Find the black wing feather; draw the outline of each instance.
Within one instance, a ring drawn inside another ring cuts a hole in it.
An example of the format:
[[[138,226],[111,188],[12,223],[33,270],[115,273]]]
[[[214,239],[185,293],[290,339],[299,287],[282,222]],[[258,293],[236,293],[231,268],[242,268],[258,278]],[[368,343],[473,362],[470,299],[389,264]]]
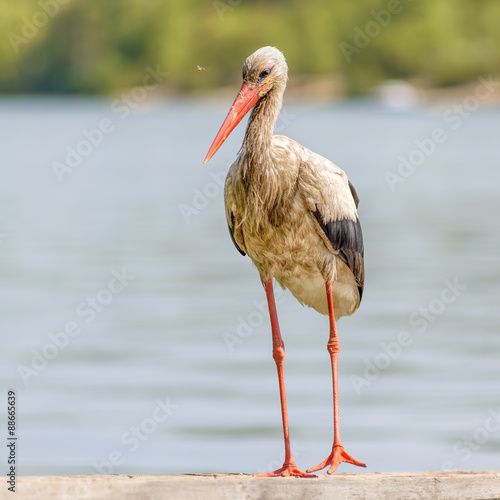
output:
[[[230,235],[232,241],[239,253],[243,256],[247,255],[246,254],[238,245],[234,236],[233,229],[235,226],[235,220],[234,215],[231,211],[231,225],[228,224],[228,227]]]
[[[356,208],[358,207],[359,203],[359,198],[356,191],[354,187],[351,183],[352,182],[348,181],[349,186]]]
[[[344,218],[336,220],[325,220],[317,208],[313,213],[325,234],[332,245],[333,249],[337,251],[340,258],[349,268],[352,272],[357,282],[361,301],[364,284],[364,249],[362,232],[360,223],[358,218],[354,220],[348,218]],[[357,201],[357,196],[354,197],[355,189],[350,185],[354,200]]]

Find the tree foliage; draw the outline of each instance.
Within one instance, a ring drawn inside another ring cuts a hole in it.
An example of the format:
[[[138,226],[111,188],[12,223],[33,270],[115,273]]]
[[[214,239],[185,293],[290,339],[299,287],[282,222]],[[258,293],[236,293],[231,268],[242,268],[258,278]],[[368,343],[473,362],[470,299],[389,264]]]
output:
[[[350,92],[363,92],[385,79],[422,77],[434,85],[449,85],[469,81],[477,76],[500,72],[500,2],[495,0],[317,0],[131,0],[1,0],[0,26],[4,41],[0,45],[0,92],[25,92],[106,93],[139,84],[148,66],[160,68],[169,73],[168,86],[182,92],[196,92],[232,83],[236,80],[244,58],[261,45],[275,45],[284,52],[294,75],[338,75],[344,78]],[[204,67],[207,71],[197,71],[197,66]]]

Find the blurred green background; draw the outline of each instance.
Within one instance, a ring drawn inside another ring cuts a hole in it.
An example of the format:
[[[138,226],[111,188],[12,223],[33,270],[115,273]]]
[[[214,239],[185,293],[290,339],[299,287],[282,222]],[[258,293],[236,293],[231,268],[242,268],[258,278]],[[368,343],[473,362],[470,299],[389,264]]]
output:
[[[291,0],[147,0],[102,1],[98,0],[1,0],[0,90],[5,93],[80,93],[105,94],[141,83],[145,66],[159,67],[169,74],[168,89],[189,95],[239,80],[239,73],[234,70],[240,67],[244,58],[262,45],[275,45],[285,53],[294,75],[334,75],[338,77],[346,94],[362,94],[384,80],[420,78],[427,86],[448,86],[471,81],[479,74],[500,73],[500,2],[496,0],[375,0],[371,1]],[[197,66],[204,67],[207,71],[197,71]]]

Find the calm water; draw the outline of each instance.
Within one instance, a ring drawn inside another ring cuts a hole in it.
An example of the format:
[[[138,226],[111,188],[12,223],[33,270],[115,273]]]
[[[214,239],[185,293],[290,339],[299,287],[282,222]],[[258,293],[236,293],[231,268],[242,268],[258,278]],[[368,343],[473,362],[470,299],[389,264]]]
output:
[[[0,100],[1,166],[0,202],[1,366],[2,392],[14,387],[18,394],[20,474],[243,472],[263,471],[280,466],[283,446],[276,377],[263,291],[249,259],[239,256],[227,234],[219,181],[239,147],[244,129],[239,127],[207,167],[201,163],[231,101],[155,103],[137,107],[129,116],[113,111],[112,102],[95,100]],[[477,110],[466,119],[447,121],[442,117],[452,103],[395,112],[371,101],[332,105],[288,103],[279,130],[344,167],[361,198],[359,211],[365,233],[366,285],[362,305],[356,316],[340,320],[341,349],[340,362],[341,434],[348,453],[368,464],[368,472],[437,469],[491,469],[500,467],[500,308],[498,303],[500,274],[500,186],[499,108]],[[328,319],[300,306],[287,292],[279,295],[279,315],[287,349],[286,374],[292,442],[301,469],[320,463],[330,451],[332,436],[331,383],[327,350]],[[396,173],[403,157],[418,165],[390,189],[386,172]],[[85,155],[64,172],[68,147]],[[430,155],[418,153],[417,138]],[[440,144],[429,140],[437,127]],[[343,464],[340,472],[359,471]],[[85,132],[97,144],[85,143]]]

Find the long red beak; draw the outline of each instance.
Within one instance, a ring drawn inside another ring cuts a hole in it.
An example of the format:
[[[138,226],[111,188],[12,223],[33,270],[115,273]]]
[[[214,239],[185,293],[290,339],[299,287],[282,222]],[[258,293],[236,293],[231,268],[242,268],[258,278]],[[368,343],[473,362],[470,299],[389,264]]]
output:
[[[260,88],[250,90],[244,82],[228,114],[219,131],[208,152],[204,161],[205,165],[208,162],[227,138],[232,131],[253,106],[255,105],[259,98],[258,91],[259,93]]]

